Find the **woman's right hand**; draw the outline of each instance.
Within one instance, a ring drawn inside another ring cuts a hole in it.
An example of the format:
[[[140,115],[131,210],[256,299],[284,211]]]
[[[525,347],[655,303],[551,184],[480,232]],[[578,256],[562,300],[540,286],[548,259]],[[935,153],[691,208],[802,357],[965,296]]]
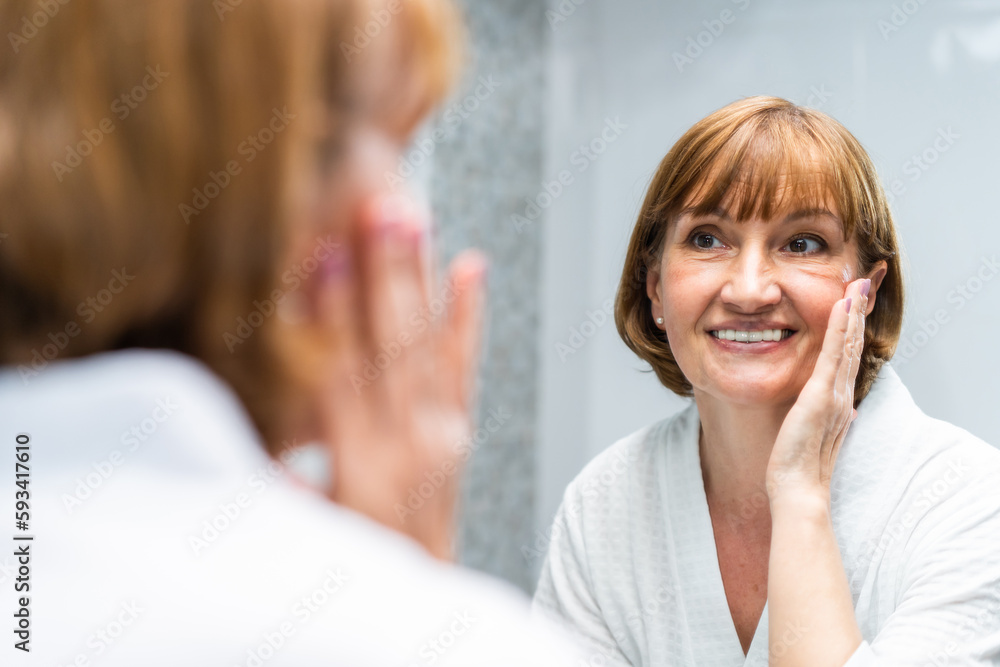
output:
[[[323,321],[336,342],[333,362],[329,372],[322,419],[323,436],[331,451],[333,474],[331,495],[336,502],[416,539],[438,558],[451,559],[462,448],[472,432],[470,412],[479,356],[487,261],[479,251],[466,251],[452,260],[445,283],[437,284],[427,270],[426,227],[416,206],[396,196],[368,202],[347,260],[340,256],[324,282],[320,301]]]

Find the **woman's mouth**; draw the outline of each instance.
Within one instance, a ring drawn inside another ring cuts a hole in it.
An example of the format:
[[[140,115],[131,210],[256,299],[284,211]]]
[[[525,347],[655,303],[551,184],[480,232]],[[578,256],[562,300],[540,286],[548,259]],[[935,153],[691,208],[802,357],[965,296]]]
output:
[[[731,329],[710,330],[709,332],[712,336],[720,340],[751,344],[766,342],[775,342],[785,340],[796,332],[790,329],[737,330]]]

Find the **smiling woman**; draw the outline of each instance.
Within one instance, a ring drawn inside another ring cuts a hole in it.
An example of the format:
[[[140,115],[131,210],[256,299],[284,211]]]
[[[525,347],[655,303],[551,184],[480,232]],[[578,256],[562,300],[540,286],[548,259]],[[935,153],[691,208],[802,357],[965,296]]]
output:
[[[695,234],[699,225],[725,225],[729,232],[754,236],[754,226],[741,223],[780,220],[782,225],[768,225],[763,244],[780,242],[773,269],[805,260],[792,254],[808,255],[805,267],[812,276],[825,269],[845,285],[854,277],[868,274],[883,260],[887,268],[865,328],[865,345],[855,391],[856,402],[863,400],[883,363],[894,353],[902,322],[904,295],[896,234],[888,205],[874,166],[857,140],[841,125],[824,114],[776,99],[759,97],[746,99],[715,112],[692,127],[664,158],[650,186],[631,240],[616,305],[616,318],[623,340],[636,354],[651,364],[663,385],[682,395],[691,395],[691,384],[677,366],[672,345],[663,345],[665,334],[648,308],[647,282],[666,252],[688,259],[708,257],[683,251],[686,244],[701,251],[707,233]],[[712,250],[725,245],[726,235],[713,239]],[[755,287],[740,281],[729,290]],[[674,225],[663,224],[672,217],[679,221]],[[818,331],[821,341],[826,320]],[[646,276],[648,280],[633,280],[633,276]]]
[[[1000,648],[995,618],[1000,607],[1000,559],[994,537],[1000,530],[1000,453],[953,425],[923,415],[889,364],[901,331],[903,292],[896,231],[877,173],[860,143],[833,118],[777,98],[755,97],[733,103],[695,124],[666,155],[654,176],[631,238],[616,302],[616,323],[624,342],[653,368],[664,387],[694,400],[688,408],[619,441],[587,466],[566,492],[535,599],[536,607],[564,621],[612,665],[918,665],[956,657],[964,664],[995,664]],[[974,462],[958,474],[955,462]]]

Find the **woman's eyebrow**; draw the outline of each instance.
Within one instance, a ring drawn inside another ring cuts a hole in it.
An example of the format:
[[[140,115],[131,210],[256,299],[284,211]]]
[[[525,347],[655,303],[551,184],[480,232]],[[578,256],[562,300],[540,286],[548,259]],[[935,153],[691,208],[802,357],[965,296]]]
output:
[[[678,217],[680,218],[692,216],[697,217],[703,217],[714,216],[726,221],[730,221],[730,218],[728,214],[723,208],[719,207],[707,212],[701,209],[697,206],[691,206],[681,210]]]
[[[823,208],[810,208],[808,209],[801,209],[793,212],[786,216],[783,222],[788,223],[796,221],[805,218],[817,218],[826,217],[837,222],[841,222],[839,217],[827,209]]]

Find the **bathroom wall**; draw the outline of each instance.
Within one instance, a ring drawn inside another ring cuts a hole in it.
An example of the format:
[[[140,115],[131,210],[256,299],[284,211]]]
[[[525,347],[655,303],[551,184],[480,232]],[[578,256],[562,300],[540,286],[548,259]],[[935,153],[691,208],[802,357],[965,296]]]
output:
[[[448,131],[422,171],[440,224],[444,256],[467,244],[484,247],[493,257],[491,308],[480,421],[501,407],[511,416],[475,450],[467,482],[462,539],[463,561],[531,590],[547,544],[549,523],[566,485],[588,460],[617,439],[686,405],[664,389],[619,340],[609,312],[634,217],[657,163],[683,131],[706,114],[743,96],[773,94],[825,111],[843,122],[870,151],[890,192],[908,267],[908,310],[895,367],[925,412],[959,425],[995,445],[1000,445],[1000,422],[996,412],[1000,355],[990,336],[1000,329],[1000,220],[995,205],[1000,125],[1000,1],[712,0],[699,1],[603,0],[466,0],[472,47],[471,67],[455,100],[465,100],[467,115],[438,116]]]

